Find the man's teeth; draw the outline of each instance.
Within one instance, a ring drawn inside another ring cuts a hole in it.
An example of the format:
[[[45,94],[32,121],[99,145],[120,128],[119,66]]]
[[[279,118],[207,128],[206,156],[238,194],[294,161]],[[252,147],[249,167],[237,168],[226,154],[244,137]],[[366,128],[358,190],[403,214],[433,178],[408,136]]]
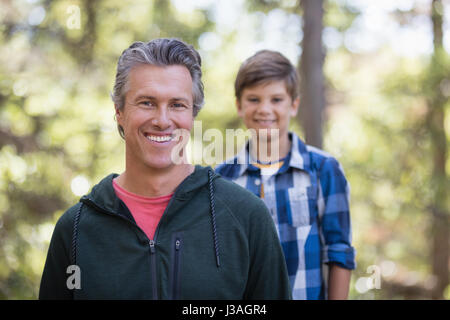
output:
[[[172,140],[172,136],[159,136],[148,135],[146,136],[149,140],[153,141],[160,142],[166,142]]]

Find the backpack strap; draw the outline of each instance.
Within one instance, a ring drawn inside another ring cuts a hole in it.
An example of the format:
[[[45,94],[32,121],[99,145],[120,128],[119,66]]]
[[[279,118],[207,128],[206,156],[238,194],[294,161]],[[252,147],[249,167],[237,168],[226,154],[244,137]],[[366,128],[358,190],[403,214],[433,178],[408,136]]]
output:
[[[78,236],[78,228],[81,212],[83,205],[82,201],[81,203],[80,201],[80,205],[75,215],[74,220],[73,230],[71,248],[71,261],[72,265],[76,265],[77,244]]]

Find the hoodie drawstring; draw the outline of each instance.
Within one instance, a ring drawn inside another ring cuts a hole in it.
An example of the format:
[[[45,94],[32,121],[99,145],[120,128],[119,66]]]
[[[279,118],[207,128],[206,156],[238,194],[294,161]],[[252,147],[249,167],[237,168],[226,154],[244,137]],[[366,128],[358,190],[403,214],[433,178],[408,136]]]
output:
[[[216,259],[216,263],[217,267],[220,267],[219,248],[219,244],[217,235],[216,218],[215,211],[214,188],[213,181],[212,176],[213,178],[213,173],[210,169],[208,172],[208,185],[209,191],[210,207],[212,227],[214,247]],[[78,209],[74,218],[74,222],[72,239],[71,252],[71,256],[72,264],[76,266],[77,237],[78,239],[78,225],[83,205],[82,201]]]
[[[209,191],[210,205],[212,224],[213,236],[215,253],[216,257],[216,263],[217,267],[220,267],[219,252],[219,245],[217,236],[217,232],[215,214],[215,210],[214,189],[213,181],[212,177],[213,173],[210,169],[208,172],[208,179],[209,177],[208,183]]]

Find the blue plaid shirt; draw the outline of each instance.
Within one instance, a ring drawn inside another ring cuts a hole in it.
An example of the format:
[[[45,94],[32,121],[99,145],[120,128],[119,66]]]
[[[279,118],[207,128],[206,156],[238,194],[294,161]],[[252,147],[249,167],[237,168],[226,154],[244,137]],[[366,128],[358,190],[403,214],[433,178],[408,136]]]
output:
[[[336,159],[323,151],[305,144],[294,133],[288,133],[291,141],[291,149],[281,168],[273,175],[262,175],[261,170],[249,162],[248,143],[236,157],[218,166],[215,170],[225,178],[231,180],[260,196],[261,184],[264,184],[264,200],[271,213],[277,229],[286,260],[290,281],[294,299],[327,299],[327,281],[328,263],[334,263],[346,269],[352,269],[356,268],[355,257],[355,250],[351,245],[351,225],[349,207],[349,186],[344,175],[342,168]]]

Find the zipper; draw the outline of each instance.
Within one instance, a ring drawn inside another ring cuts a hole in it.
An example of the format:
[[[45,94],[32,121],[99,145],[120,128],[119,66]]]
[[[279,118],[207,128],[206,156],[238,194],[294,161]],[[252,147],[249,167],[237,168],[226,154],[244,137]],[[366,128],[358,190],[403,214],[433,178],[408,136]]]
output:
[[[155,255],[156,251],[155,246],[155,242],[152,238],[150,241],[149,239],[150,253],[150,258],[152,269],[152,282],[153,296],[153,300],[157,300],[158,299],[157,292],[157,287],[156,283],[157,279],[156,274],[156,257]]]
[[[175,248],[174,257],[173,271],[172,278],[172,299],[176,300],[179,299],[179,286],[180,278],[179,280],[180,274],[180,265],[181,243],[181,238],[177,235],[175,242],[174,250]]]

